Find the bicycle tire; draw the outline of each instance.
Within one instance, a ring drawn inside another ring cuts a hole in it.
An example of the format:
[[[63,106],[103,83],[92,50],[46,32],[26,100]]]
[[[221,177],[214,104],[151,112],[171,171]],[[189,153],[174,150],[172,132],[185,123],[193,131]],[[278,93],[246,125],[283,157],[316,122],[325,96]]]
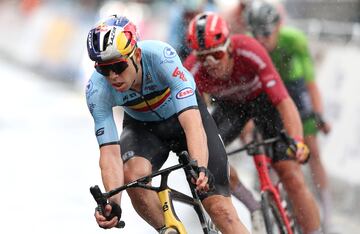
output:
[[[284,198],[287,204],[286,210],[289,212],[287,213],[291,216],[288,218],[292,219],[290,221],[291,228],[293,232],[293,234],[303,234],[302,230],[300,226],[297,222],[293,215],[293,207],[290,202],[288,198],[287,197],[282,195]]]
[[[282,218],[273,196],[271,192],[266,191],[261,194],[261,207],[263,214],[266,230],[268,234],[289,234],[286,229],[285,223]]]
[[[293,232],[293,234],[303,234],[302,230],[296,219],[294,215],[294,210],[293,206],[288,197],[288,195],[285,189],[284,188],[282,183],[278,182],[277,186],[279,190],[280,194],[281,197],[283,201],[281,202],[285,202],[285,208],[289,217],[289,220],[291,228]]]
[[[219,230],[217,228],[214,223],[213,223],[211,219],[208,219],[207,222],[208,234],[220,234]]]
[[[167,228],[167,229],[162,231],[161,234],[179,234],[178,230],[174,228]]]

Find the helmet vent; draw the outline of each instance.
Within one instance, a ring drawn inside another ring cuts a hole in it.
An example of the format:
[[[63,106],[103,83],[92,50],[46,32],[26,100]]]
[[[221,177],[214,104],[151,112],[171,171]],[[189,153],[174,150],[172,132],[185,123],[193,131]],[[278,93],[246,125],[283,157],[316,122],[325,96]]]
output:
[[[132,33],[128,31],[124,31],[124,33],[128,39],[127,44],[126,42],[125,48],[126,48],[130,45],[131,41],[130,38],[132,38]]]
[[[199,19],[200,20],[205,20],[207,18],[207,14],[204,14],[200,16]]]
[[[95,51],[99,48],[99,42],[98,38],[94,32],[93,33],[92,37],[93,39],[93,44]]]
[[[110,35],[110,31],[109,31],[104,35],[103,46],[103,50],[104,52],[109,44],[108,41]]]
[[[197,22],[196,28],[199,47],[201,48],[205,48],[205,33],[206,21],[207,15],[205,14],[200,16]]]
[[[215,39],[218,40],[220,40],[222,36],[222,35],[223,34],[219,33],[215,35]]]

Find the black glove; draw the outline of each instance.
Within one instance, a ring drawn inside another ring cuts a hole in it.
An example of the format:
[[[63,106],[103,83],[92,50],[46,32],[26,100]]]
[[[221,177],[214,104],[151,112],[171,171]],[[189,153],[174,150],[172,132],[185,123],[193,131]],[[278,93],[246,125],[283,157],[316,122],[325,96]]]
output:
[[[196,167],[195,169],[198,176],[200,172],[204,172],[205,176],[208,178],[208,182],[207,183],[209,186],[209,191],[207,192],[210,192],[214,190],[215,190],[215,183],[214,185],[215,179],[212,173],[205,167]]]
[[[108,221],[112,219],[116,216],[118,219],[118,224],[115,226],[118,228],[123,228],[124,226],[124,222],[122,221],[120,221],[122,213],[122,209],[121,208],[118,204],[114,202],[107,203],[112,207],[111,212],[109,216],[105,216],[105,215],[106,214],[102,214],[102,209],[98,206],[96,209],[96,211],[98,211],[103,215],[104,215]]]
[[[316,126],[317,128],[321,128],[325,126],[325,122],[321,114],[317,113],[313,113],[314,118],[315,120]]]
[[[307,145],[301,140],[293,140],[294,143],[290,146],[288,147],[287,151],[287,155],[289,155],[291,157],[295,157],[296,151],[300,149],[301,149],[302,154],[301,154],[300,158],[297,158],[297,161],[303,164],[307,163],[310,158],[310,151]]]
[[[285,155],[290,158],[296,160],[301,163],[303,164],[307,162],[309,160],[310,154],[308,147],[305,145],[301,139],[296,140],[292,138],[288,137],[284,141],[280,141],[276,142],[273,146],[274,154],[279,155]],[[297,150],[301,148],[303,153],[301,159],[295,158]]]
[[[110,214],[108,218],[107,216],[107,219],[110,220],[116,216],[117,216],[118,220],[120,221],[122,213],[122,209],[121,208],[118,204],[114,202],[110,202],[109,204],[111,205],[112,209]]]

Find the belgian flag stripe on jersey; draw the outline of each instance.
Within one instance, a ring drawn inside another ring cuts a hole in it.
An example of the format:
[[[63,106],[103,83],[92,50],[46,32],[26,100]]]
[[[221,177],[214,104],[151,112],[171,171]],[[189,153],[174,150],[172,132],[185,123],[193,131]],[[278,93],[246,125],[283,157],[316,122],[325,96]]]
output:
[[[163,103],[164,103],[166,99],[170,96],[170,90],[171,89],[167,88],[163,90],[158,92],[156,96],[152,95],[155,93],[152,93],[151,97],[145,95],[145,100],[141,98],[134,100],[125,104],[127,107],[132,109],[136,111],[145,112],[150,110],[151,109],[155,109]],[[146,99],[146,103],[145,101]]]

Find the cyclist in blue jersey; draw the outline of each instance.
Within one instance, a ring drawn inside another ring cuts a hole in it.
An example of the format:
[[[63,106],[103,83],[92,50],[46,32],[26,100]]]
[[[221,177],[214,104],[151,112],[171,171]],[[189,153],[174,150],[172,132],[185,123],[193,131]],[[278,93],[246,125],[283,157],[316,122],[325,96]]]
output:
[[[86,93],[87,103],[95,124],[95,132],[100,149],[100,165],[102,178],[104,186],[107,191],[147,175],[161,168],[168,157],[170,151],[177,153],[187,149],[190,156],[198,162],[198,178],[195,182],[198,190],[202,192],[201,197],[202,203],[216,225],[223,234],[230,233],[249,233],[241,222],[231,201],[229,187],[229,173],[222,173],[228,170],[228,162],[225,150],[220,138],[214,121],[208,112],[206,106],[198,95],[193,77],[183,66],[175,50],[167,44],[159,41],[144,41],[138,42],[136,27],[125,17],[112,16],[101,21],[88,33],[87,46],[90,59],[95,61],[95,70],[88,83]],[[142,218],[161,233],[165,232],[163,214],[156,192],[142,189],[133,189],[128,192],[135,209]],[[105,208],[105,217],[96,210],[95,219],[101,228],[111,228],[116,226],[120,220],[122,211],[120,207],[121,195],[111,197],[109,203]],[[123,129],[119,138],[113,115],[114,106],[123,106],[124,112]],[[116,217],[108,220],[112,214]]]

